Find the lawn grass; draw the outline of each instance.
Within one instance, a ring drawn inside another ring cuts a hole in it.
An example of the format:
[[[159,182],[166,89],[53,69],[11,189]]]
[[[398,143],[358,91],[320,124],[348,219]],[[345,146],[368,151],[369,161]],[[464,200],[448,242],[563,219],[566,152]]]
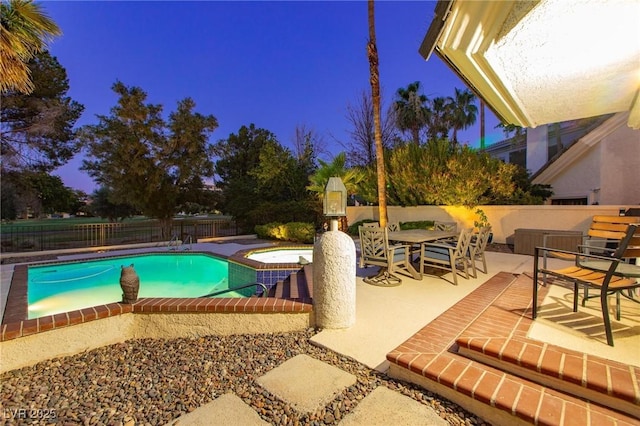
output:
[[[21,219],[9,222],[4,222],[0,224],[0,233],[5,232],[11,232],[22,227],[46,227],[47,229],[66,228],[75,225],[85,225],[109,223],[109,220],[97,217],[70,217],[68,218],[58,218],[52,219],[48,218],[30,219]],[[183,216],[175,217],[174,221],[221,220],[230,220],[231,216],[221,215],[209,215],[205,216]],[[120,222],[125,224],[151,222],[156,220],[143,216],[135,216],[130,218],[127,218]]]

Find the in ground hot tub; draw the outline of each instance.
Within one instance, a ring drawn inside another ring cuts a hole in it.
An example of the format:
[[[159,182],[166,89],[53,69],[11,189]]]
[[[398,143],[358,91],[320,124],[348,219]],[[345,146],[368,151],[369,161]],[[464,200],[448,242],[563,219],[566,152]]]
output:
[[[293,272],[297,272],[307,264],[311,263],[313,259],[313,246],[278,246],[245,250],[240,251],[229,257],[229,280],[232,287],[234,283],[260,282],[270,288],[275,286],[278,281],[283,281]]]
[[[291,249],[281,249],[259,250],[253,251],[248,254],[247,258],[258,262],[270,264],[307,264],[312,262],[313,256],[313,248],[293,248]]]

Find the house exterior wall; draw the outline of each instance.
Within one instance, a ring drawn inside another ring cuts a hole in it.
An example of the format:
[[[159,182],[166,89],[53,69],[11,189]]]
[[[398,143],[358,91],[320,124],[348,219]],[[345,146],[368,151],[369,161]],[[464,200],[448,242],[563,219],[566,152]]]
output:
[[[634,130],[627,126],[622,126],[603,140],[600,145],[601,156],[600,187],[600,204],[622,203],[636,205],[640,205],[640,130]]]
[[[587,197],[587,204],[604,204],[600,198],[601,190],[600,174],[601,154],[601,144],[597,144],[570,167],[563,170],[550,181],[545,181],[545,183],[551,185],[554,193],[552,198],[557,199],[566,199]]]
[[[527,169],[532,173],[536,172],[548,162],[548,132],[547,125],[542,125],[535,128],[527,128],[527,155],[526,159]]]
[[[636,205],[640,204],[640,131],[634,130],[623,124],[618,127],[613,131],[594,143],[590,143],[588,149],[572,162],[571,165],[544,182],[552,186],[554,193],[552,198],[559,199],[587,197],[588,204],[625,204]]]

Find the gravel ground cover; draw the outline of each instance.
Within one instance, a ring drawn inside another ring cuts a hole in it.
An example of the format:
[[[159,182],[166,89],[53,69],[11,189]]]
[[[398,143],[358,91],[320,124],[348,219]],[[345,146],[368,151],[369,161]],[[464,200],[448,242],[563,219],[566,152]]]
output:
[[[334,425],[355,408],[359,402],[378,386],[386,386],[431,407],[452,425],[487,425],[483,421],[448,400],[411,384],[392,379],[353,360],[312,344],[308,341],[317,331],[310,329],[303,332],[281,334],[214,336],[189,339],[141,339],[108,346],[67,357],[53,359],[33,366],[11,371],[0,376],[3,421],[7,424],[161,425],[197,408],[228,392],[232,392],[257,411],[264,420],[275,425]],[[324,408],[310,414],[300,414],[256,383],[256,379],[285,361],[299,354],[306,354],[357,376],[357,383],[346,389]]]

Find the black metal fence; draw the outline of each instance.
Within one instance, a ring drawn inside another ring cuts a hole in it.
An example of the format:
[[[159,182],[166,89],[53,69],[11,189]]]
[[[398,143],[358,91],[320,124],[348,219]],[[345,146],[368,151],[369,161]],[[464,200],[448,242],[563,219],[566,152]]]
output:
[[[235,221],[223,219],[214,220],[174,221],[170,236],[163,235],[161,226],[158,221],[148,221],[136,223],[105,223],[70,225],[66,226],[22,225],[3,227],[1,234],[0,247],[2,252],[27,252],[62,249],[95,247],[168,241],[173,237],[185,241],[189,236],[194,243],[197,239],[238,235],[238,228]]]

